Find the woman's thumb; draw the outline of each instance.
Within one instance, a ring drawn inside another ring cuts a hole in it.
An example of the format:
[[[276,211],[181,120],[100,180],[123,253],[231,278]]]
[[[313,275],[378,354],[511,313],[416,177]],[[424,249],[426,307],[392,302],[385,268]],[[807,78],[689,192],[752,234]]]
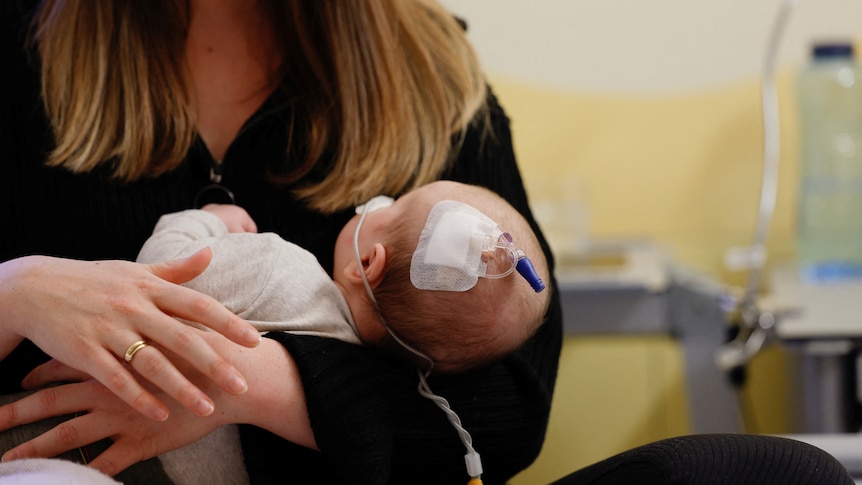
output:
[[[155,275],[167,281],[177,284],[181,284],[193,279],[202,273],[210,263],[212,259],[212,248],[206,247],[187,257],[148,265]]]

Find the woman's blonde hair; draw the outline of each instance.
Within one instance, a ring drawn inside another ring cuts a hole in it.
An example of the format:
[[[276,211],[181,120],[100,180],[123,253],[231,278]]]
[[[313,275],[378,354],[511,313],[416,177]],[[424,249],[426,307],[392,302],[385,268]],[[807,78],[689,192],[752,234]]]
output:
[[[272,0],[265,2],[283,53],[279,83],[289,97],[292,112],[288,138],[291,157],[273,176],[284,184],[295,184],[295,192],[314,208],[328,213],[357,204],[377,194],[395,195],[438,178],[448,162],[452,141],[484,108],[486,86],[474,53],[457,21],[433,0]],[[34,34],[42,64],[43,99],[58,142],[47,163],[83,173],[107,163],[115,177],[130,181],[171,171],[181,163],[196,137],[195,117],[184,59],[185,21],[183,2],[176,0],[43,0],[36,20]],[[325,156],[333,160],[324,177],[306,177]]]

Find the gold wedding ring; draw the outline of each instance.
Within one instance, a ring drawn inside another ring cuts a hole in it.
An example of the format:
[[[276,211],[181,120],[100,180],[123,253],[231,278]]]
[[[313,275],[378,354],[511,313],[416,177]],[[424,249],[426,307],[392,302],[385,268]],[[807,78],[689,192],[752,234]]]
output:
[[[131,364],[133,359],[137,352],[147,346],[147,343],[143,340],[138,340],[129,346],[125,352],[124,357],[125,362]]]

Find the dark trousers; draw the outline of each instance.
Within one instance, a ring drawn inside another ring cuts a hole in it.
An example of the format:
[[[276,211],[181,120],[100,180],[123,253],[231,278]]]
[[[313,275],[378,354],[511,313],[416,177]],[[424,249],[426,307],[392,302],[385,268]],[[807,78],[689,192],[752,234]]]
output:
[[[668,439],[648,444],[619,454],[573,473],[557,481],[553,485],[749,485],[854,485],[854,481],[846,470],[835,458],[819,448],[791,439],[763,435],[716,434],[712,435],[694,435]]]

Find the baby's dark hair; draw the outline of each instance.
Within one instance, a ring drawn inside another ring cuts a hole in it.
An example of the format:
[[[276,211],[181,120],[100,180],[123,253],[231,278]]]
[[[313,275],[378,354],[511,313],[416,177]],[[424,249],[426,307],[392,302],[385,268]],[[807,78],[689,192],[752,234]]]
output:
[[[423,216],[415,218],[402,218],[389,227],[387,239],[384,243],[387,253],[387,263],[383,279],[374,291],[382,319],[398,337],[434,360],[436,370],[443,372],[457,372],[496,361],[520,347],[542,324],[549,300],[548,291],[536,295],[525,280],[516,274],[500,279],[480,278],[476,285],[468,291],[437,291],[416,289],[410,279],[410,264],[432,203],[428,203],[426,210],[418,210]],[[506,201],[487,189],[471,186],[459,187],[458,199],[473,206],[497,222],[503,230],[511,233],[517,246],[524,250],[543,278],[547,280],[547,262],[539,244],[528,223]],[[418,365],[428,365],[422,359],[414,359]],[[499,331],[502,326],[512,331]]]

